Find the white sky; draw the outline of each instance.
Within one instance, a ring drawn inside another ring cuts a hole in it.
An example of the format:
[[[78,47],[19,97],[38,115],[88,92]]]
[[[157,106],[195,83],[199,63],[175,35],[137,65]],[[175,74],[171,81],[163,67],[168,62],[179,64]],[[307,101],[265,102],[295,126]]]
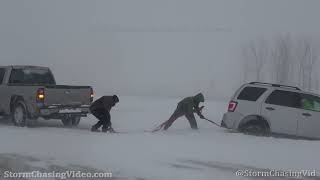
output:
[[[248,41],[263,37],[268,38],[287,33],[309,35],[319,38],[320,26],[318,20],[320,16],[320,1],[316,0],[99,0],[0,0],[0,53],[1,65],[20,64],[42,65],[51,67],[59,84],[92,85],[99,94],[143,95],[180,96],[192,95],[200,91],[204,92],[207,97],[229,97],[241,82],[241,46]]]

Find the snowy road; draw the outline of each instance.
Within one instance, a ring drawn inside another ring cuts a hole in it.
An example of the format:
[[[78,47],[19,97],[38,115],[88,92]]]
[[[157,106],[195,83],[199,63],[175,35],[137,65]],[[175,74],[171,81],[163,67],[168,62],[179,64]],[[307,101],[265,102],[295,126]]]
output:
[[[165,120],[171,115],[178,101],[177,99],[163,99],[132,97],[122,97],[119,104],[112,113],[112,120],[114,128],[119,131],[128,132],[123,134],[106,134],[89,132],[89,128],[96,120],[91,116],[83,119],[78,128],[69,129],[63,127],[60,121],[40,121],[37,128],[21,128],[15,127],[4,121],[0,124],[0,174],[7,170],[23,171],[38,170],[49,171],[78,170],[92,172],[111,171],[115,179],[157,180],[168,179],[199,180],[224,179],[228,180],[237,179],[289,179],[291,178],[253,177],[237,177],[235,172],[239,170],[264,171],[276,170],[287,171],[314,170],[320,175],[320,141],[298,140],[268,137],[254,137],[236,133],[231,133],[216,127],[205,121],[198,120],[200,131],[194,131],[190,130],[188,123],[185,119],[178,120],[168,132],[162,132],[154,134],[143,132],[147,129],[151,129]],[[220,122],[223,113],[226,109],[226,102],[206,102],[205,114],[210,119]],[[320,179],[317,176],[303,179]]]

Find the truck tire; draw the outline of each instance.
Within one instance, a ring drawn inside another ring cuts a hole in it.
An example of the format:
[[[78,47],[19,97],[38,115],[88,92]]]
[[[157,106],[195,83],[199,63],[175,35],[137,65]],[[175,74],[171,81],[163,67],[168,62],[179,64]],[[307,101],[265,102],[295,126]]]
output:
[[[69,127],[73,126],[72,125],[72,122],[70,118],[64,117],[66,118],[62,118],[61,120],[64,126]]]
[[[14,104],[11,115],[12,122],[13,122],[15,126],[23,127],[26,126],[31,127],[35,126],[36,122],[36,119],[32,119],[28,118],[28,112],[25,103],[23,101],[19,101]]]
[[[75,116],[71,118],[72,120],[72,126],[78,126],[80,122],[81,118],[82,117],[76,116]]]
[[[61,120],[64,126],[69,127],[74,127],[79,125],[80,121],[81,118],[77,116],[72,116],[70,117],[65,117],[62,119]]]

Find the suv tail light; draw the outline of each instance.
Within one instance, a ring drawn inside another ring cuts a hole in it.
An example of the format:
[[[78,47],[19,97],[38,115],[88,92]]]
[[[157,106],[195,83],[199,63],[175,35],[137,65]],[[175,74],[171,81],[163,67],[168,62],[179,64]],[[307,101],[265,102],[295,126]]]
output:
[[[238,102],[232,101],[230,101],[228,107],[228,111],[230,112],[234,112],[235,111],[238,104]]]
[[[94,92],[92,88],[89,89],[91,89],[90,98],[90,102],[93,102],[94,96]]]
[[[38,103],[39,102],[43,103],[45,98],[45,92],[44,88],[39,88],[37,91],[36,99]]]

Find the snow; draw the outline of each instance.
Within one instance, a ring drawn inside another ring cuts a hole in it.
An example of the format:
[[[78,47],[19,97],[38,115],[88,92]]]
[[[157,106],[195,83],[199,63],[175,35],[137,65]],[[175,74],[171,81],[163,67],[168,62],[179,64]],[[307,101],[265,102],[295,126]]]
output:
[[[320,159],[318,154],[320,150],[320,143],[316,141],[300,140],[269,137],[255,137],[232,132],[219,128],[204,120],[198,119],[199,131],[191,130],[187,120],[183,118],[179,119],[167,132],[151,133],[144,132],[144,130],[150,130],[167,119],[174,110],[179,99],[140,97],[120,97],[120,102],[111,112],[114,129],[126,133],[118,134],[93,133],[88,130],[97,120],[93,117],[83,118],[78,128],[63,128],[61,121],[39,121],[39,126],[35,128],[23,128],[15,127],[7,123],[0,123],[0,172],[4,170],[2,165],[11,158],[12,163],[7,163],[7,168],[20,169],[22,163],[28,164],[33,168],[60,167],[60,169],[66,169],[78,166],[112,172],[116,179],[150,179],[155,180],[170,179],[198,180],[219,179],[223,180],[242,179],[247,178],[235,176],[235,172],[239,169],[263,170],[267,169],[276,170],[315,170],[320,173]],[[204,114],[210,119],[219,123],[227,106],[227,102],[211,101],[205,103]]]
[[[75,113],[79,112],[79,113],[83,111],[79,108],[75,108],[77,109],[67,109],[59,110],[59,113]]]

